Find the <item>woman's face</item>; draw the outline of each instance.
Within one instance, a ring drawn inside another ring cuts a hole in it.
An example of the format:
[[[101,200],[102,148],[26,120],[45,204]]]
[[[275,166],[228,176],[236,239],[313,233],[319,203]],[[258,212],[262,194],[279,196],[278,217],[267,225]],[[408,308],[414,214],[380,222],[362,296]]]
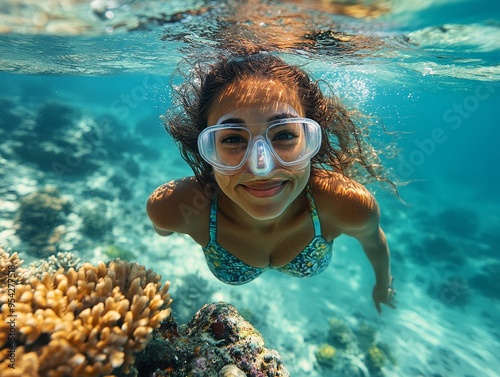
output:
[[[208,119],[208,126],[229,123],[237,123],[248,127],[251,131],[252,137],[265,134],[269,122],[276,119],[295,117],[304,117],[304,111],[296,92],[276,81],[257,79],[251,79],[227,85],[215,99],[210,108]],[[254,175],[248,161],[234,175],[226,175],[215,172],[215,178],[221,190],[235,203],[253,218],[261,220],[273,219],[282,214],[304,189],[308,181],[310,173],[310,164],[300,170],[287,169],[275,161],[272,170],[264,175]]]

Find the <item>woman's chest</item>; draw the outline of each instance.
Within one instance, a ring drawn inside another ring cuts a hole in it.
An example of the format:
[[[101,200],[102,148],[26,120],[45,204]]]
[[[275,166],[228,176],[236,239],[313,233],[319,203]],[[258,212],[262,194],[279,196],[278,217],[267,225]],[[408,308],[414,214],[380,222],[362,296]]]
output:
[[[270,266],[275,267],[279,267],[287,264],[291,261],[307,247],[315,236],[314,226],[309,212],[291,221],[271,229],[244,229],[221,218],[217,224],[216,241],[219,246],[237,258],[249,265],[262,268]]]

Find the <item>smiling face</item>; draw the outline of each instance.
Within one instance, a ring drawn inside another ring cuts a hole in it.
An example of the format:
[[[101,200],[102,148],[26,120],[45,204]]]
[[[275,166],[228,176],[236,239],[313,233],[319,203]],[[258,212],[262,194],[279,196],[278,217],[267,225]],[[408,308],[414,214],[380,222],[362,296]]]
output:
[[[225,87],[211,105],[208,118],[208,125],[214,125],[228,123],[237,123],[248,127],[254,136],[265,134],[269,122],[277,119],[293,117],[304,117],[304,111],[296,92],[276,81],[257,79],[249,79],[231,84]],[[237,173],[232,175],[225,175],[214,172],[216,180],[223,193],[233,202],[254,219],[263,220],[274,219],[283,213],[304,189],[308,181],[310,173],[310,164],[300,170],[288,169],[277,163],[267,174],[258,176],[252,173],[248,160]]]

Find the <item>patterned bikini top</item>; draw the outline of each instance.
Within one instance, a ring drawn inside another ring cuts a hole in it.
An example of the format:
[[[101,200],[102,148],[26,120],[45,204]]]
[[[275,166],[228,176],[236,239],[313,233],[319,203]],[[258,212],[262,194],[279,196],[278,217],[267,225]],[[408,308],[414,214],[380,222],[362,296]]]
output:
[[[309,277],[317,275],[325,270],[331,261],[333,240],[328,243],[321,234],[321,227],[319,218],[313,198],[308,187],[306,187],[306,194],[311,210],[311,216],[314,227],[314,237],[307,247],[289,263],[283,266],[275,268],[271,266],[263,268],[255,267],[247,264],[230,253],[217,243],[216,239],[217,227],[217,196],[212,200],[210,216],[209,235],[209,242],[203,249],[208,266],[214,275],[220,280],[226,283],[234,285],[241,285],[251,281],[261,275],[265,269],[272,268],[295,277]]]

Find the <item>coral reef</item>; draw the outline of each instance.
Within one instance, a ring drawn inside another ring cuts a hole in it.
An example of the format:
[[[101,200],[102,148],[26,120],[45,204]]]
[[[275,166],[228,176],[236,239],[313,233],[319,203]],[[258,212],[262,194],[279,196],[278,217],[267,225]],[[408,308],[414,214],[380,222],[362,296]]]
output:
[[[98,377],[103,376],[212,377],[287,377],[289,374],[280,355],[275,351],[267,349],[260,333],[229,304],[219,303],[203,306],[187,324],[179,327],[171,313],[169,283],[162,285],[160,276],[140,265],[118,259],[107,263],[99,262],[96,266],[86,263],[77,268],[80,260],[70,253],[59,253],[44,261],[38,261],[25,268],[16,253],[11,255],[0,247],[0,272],[8,277],[8,282],[0,285],[0,376],[5,377]]]
[[[320,365],[328,367],[333,367],[335,362],[336,350],[336,348],[330,344],[324,343],[316,350],[315,355],[317,360]]]
[[[220,302],[203,306],[188,324],[178,328],[172,317],[163,322],[156,336],[143,352],[138,355],[136,365],[139,375],[153,375],[157,377],[212,377],[245,375],[249,377],[284,377],[289,375],[280,355],[275,351],[265,348],[264,340],[258,331],[239,314],[235,307],[225,303]]]
[[[387,343],[379,342],[378,342],[374,345],[381,351],[388,362],[392,365],[397,365],[397,361],[393,354],[391,350],[391,348]]]
[[[19,257],[17,253],[10,254],[7,252],[0,246],[0,287],[8,283],[9,275],[15,273],[19,268],[23,262]]]
[[[103,166],[103,161],[114,161],[130,174],[136,173],[141,170],[139,166],[130,155],[130,152],[146,155],[150,153],[140,139],[131,137],[124,129],[121,123],[111,115],[105,115],[97,118],[76,107],[52,101],[48,101],[40,106],[33,114],[29,114],[23,118],[21,123],[12,133],[16,141],[13,148],[18,157],[45,172],[54,173],[58,178],[70,176],[83,175],[93,172]],[[120,128],[122,132],[114,132]]]
[[[328,337],[332,345],[340,349],[347,349],[354,340],[354,335],[351,329],[347,323],[342,320],[338,318],[330,318],[329,321]]]
[[[60,196],[59,192],[54,187],[47,187],[28,195],[21,200],[18,217],[16,222],[17,227],[16,232],[20,238],[27,244],[27,253],[40,257],[48,256],[57,252],[57,243],[61,236],[61,230],[60,226],[64,223],[64,218],[70,209],[70,203]]]
[[[60,270],[68,272],[71,267],[76,270],[81,259],[77,257],[71,252],[60,252],[55,255],[51,255],[46,259],[37,260],[31,263],[27,268],[22,270],[19,276],[21,281],[28,282],[33,276],[39,280],[42,280],[44,273],[53,274]]]
[[[83,225],[82,233],[87,236],[99,240],[105,239],[105,236],[111,233],[113,229],[113,225],[111,220],[106,216],[105,209],[105,205],[100,204],[99,208],[85,208],[81,209],[80,214],[82,221],[82,227]]]
[[[35,107],[30,104],[23,108],[9,100],[0,99],[0,123],[6,126],[0,128],[0,140],[2,156],[9,160],[8,167],[21,164],[22,168],[22,176],[38,177],[39,181],[49,181],[55,177],[58,181],[58,185],[69,187],[77,194],[87,189],[92,199],[100,196],[110,201],[117,199],[128,200],[138,194],[133,182],[141,173],[141,165],[145,159],[157,158],[152,147],[146,145],[144,138],[138,137],[130,132],[128,127],[123,127],[123,123],[110,114],[95,115],[80,107],[49,101]],[[83,184],[77,184],[72,180],[83,176],[92,178]],[[13,170],[14,174],[18,175],[20,170]]]
[[[364,355],[365,364],[372,375],[383,375],[382,369],[389,361],[391,365],[396,365],[396,361],[392,354],[389,346],[385,343],[377,342],[377,330],[372,326],[362,321],[354,331],[356,335],[358,348]]]
[[[96,266],[86,263],[77,268],[79,259],[70,253],[59,253],[45,261],[34,262],[25,270],[17,254],[10,254],[0,248],[0,272],[9,277],[8,284],[0,285],[0,376],[5,377],[42,377],[126,376],[148,375],[175,377],[230,377],[253,376],[285,377],[289,375],[281,357],[276,351],[267,349],[260,333],[229,304],[221,303],[206,305],[200,309],[187,325],[179,326],[171,314],[169,283],[162,286],[159,275],[137,264],[118,259],[107,263],[99,262]]]
[[[373,345],[368,351],[366,355],[366,364],[368,368],[371,372],[376,373],[380,372],[383,366],[385,365],[386,361],[386,357],[385,355],[380,348],[375,345]]]
[[[325,343],[319,345],[315,353],[316,359],[319,366],[326,372],[336,376],[355,376],[363,377],[384,375],[383,368],[389,364],[396,365],[396,361],[391,352],[390,347],[386,344],[377,341],[377,329],[365,322],[359,323],[354,329],[345,321],[340,318],[330,318],[328,321],[328,331],[324,337]]]
[[[103,133],[93,119],[87,118],[82,119],[82,114],[76,108],[53,102],[47,102],[39,108],[35,116],[25,120],[16,131],[16,139],[21,142],[14,148],[19,156],[24,160],[34,164],[41,170],[55,172],[59,177],[72,172],[88,170],[99,167],[98,158],[94,144],[101,144],[103,137]]]
[[[355,332],[359,348],[364,352],[367,352],[374,343],[376,339],[376,329],[363,321],[358,327]]]
[[[48,257],[48,263],[53,266],[55,270],[62,268],[65,272],[72,268],[76,270],[81,260],[80,258],[76,257],[73,253],[69,252],[59,252],[56,256],[52,255]]]
[[[42,279],[32,276],[26,281],[27,273],[19,266],[11,275],[12,283],[0,286],[0,376],[5,377],[25,376],[38,377],[103,376],[121,372],[128,373],[137,353],[144,349],[153,336],[152,333],[170,313],[169,283],[162,285],[160,276],[138,264],[117,260],[105,264],[101,262],[94,266],[86,262],[77,270],[70,266],[66,272],[63,267],[54,273],[44,273]],[[7,259],[3,250],[2,261]]]

